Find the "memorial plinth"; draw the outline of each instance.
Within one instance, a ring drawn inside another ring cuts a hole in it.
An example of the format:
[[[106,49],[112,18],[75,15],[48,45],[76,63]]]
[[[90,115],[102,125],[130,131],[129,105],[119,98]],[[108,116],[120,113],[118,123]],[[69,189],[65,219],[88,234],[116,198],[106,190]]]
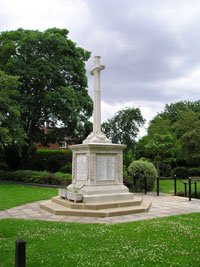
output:
[[[129,200],[133,198],[133,194],[129,193],[129,191],[127,187],[123,185],[123,150],[125,147],[125,145],[112,144],[100,144],[93,143],[89,144],[74,145],[70,147],[73,151],[72,184],[68,186],[68,190],[72,191],[74,190],[82,194],[84,203],[95,202],[103,202],[117,200]]]

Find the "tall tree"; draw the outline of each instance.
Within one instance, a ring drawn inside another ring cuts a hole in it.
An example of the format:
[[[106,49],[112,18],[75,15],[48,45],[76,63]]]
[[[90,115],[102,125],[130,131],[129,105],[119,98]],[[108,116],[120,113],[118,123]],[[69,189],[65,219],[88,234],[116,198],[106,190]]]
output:
[[[188,165],[195,166],[199,166],[200,162],[200,112],[195,112],[191,110],[187,110],[189,111],[182,112],[180,115],[179,120],[175,121],[177,122],[173,124],[174,133],[175,132],[180,141],[180,143],[182,151],[182,157],[186,162]]]
[[[147,135],[140,140],[137,148],[138,148],[137,152],[138,156],[142,156],[153,159],[156,164],[158,169],[162,162],[163,163],[171,162],[175,163],[175,162],[186,165],[194,166],[198,166],[200,162],[200,156],[199,152],[200,144],[200,140],[199,136],[200,130],[200,101],[191,102],[189,101],[182,101],[166,105],[164,111],[154,117],[154,118],[150,123],[148,128]]]
[[[30,30],[19,29],[15,31],[2,32],[0,35],[0,69],[11,75],[17,75],[21,84],[19,88],[20,97],[19,101],[24,130],[28,138],[27,142],[28,144],[24,149],[25,158],[29,158],[34,142],[40,141],[45,138],[48,142],[52,139],[61,139],[64,135],[74,139],[76,138],[76,129],[78,124],[87,122],[92,112],[92,101],[88,95],[87,86],[87,81],[85,67],[85,61],[89,59],[90,53],[82,48],[77,47],[75,43],[68,39],[68,31],[64,29],[51,28],[43,32]],[[44,122],[48,122],[51,129],[48,135],[44,135],[43,130]],[[62,130],[58,131],[58,124]]]
[[[176,158],[179,146],[175,136],[171,134],[163,134],[155,133],[148,141],[146,145],[146,149],[150,152],[148,153],[151,154],[151,157],[155,163],[158,174],[159,176],[160,172],[160,167],[161,163],[166,163],[171,165],[174,162],[176,162]]]
[[[143,125],[145,121],[143,117],[139,108],[133,108],[126,108],[117,112],[113,117],[102,124],[102,129],[103,131],[109,139],[111,139],[113,143],[119,143],[126,144],[128,149],[132,149],[134,147],[136,140],[136,138],[139,132],[139,128]]]
[[[19,96],[17,89],[20,84],[18,81],[18,77],[11,76],[7,75],[0,70],[0,155],[2,156],[4,152],[5,148],[14,143],[19,150],[25,142],[25,134],[21,126],[20,109],[17,101]]]

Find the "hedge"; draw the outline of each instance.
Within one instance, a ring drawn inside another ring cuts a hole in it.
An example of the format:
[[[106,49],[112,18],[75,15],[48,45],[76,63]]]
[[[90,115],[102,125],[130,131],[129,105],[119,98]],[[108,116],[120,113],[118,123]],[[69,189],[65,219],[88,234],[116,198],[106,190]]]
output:
[[[64,172],[71,173],[72,165],[72,154],[71,150],[52,150],[42,149],[38,149],[34,155],[32,157],[30,163],[30,169],[33,170],[45,170],[51,172],[56,172],[60,171]]]
[[[69,185],[71,182],[71,174],[67,174],[59,172],[54,173],[50,173],[46,171],[38,171],[24,170],[21,170],[12,172],[6,171],[0,171],[0,180],[9,181],[13,181],[29,183],[45,184],[54,185],[63,185],[61,186]]]
[[[198,176],[199,178],[200,174],[200,167],[192,168],[180,167],[178,167],[173,170],[173,175],[175,175],[179,178],[187,178],[191,176],[194,176],[192,177]]]

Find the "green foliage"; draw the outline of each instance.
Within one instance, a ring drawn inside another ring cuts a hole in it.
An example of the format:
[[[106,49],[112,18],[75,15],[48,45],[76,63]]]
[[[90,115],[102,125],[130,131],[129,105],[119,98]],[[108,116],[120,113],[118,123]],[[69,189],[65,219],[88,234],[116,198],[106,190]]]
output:
[[[18,103],[19,103],[22,121],[24,130],[28,138],[27,143],[23,150],[24,160],[29,161],[32,150],[33,143],[39,141],[43,143],[55,142],[55,140],[63,140],[64,135],[74,140],[81,138],[76,129],[82,127],[87,124],[92,112],[92,102],[90,97],[88,96],[85,63],[88,59],[91,53],[81,48],[77,47],[75,43],[68,39],[68,30],[53,28],[42,32],[35,30],[29,30],[19,29],[15,31],[8,31],[0,33],[0,69],[10,75],[15,75],[19,77],[20,85],[17,89],[19,93]],[[48,122],[51,129],[48,134],[44,134],[43,128],[44,122]],[[6,129],[1,135],[6,135]],[[60,128],[57,127],[59,122]]]
[[[194,168],[190,168],[188,169],[189,173],[189,176],[194,177],[200,177],[200,167],[192,167]]]
[[[64,166],[63,164],[59,170],[60,172],[67,173],[71,173],[72,171],[72,164],[72,163],[70,162],[66,163]]]
[[[21,170],[12,172],[6,171],[0,171],[0,180],[11,181],[23,182],[28,183],[47,184],[58,185],[67,185],[71,183],[71,174],[67,174],[58,172],[59,173],[50,173],[46,171],[41,172],[41,171]]]
[[[174,169],[173,168],[178,166],[195,167],[200,165],[200,101],[191,102],[189,101],[180,101],[182,102],[173,103],[169,105],[166,105],[164,111],[157,115],[155,117],[150,123],[148,128],[147,135],[140,140],[137,146],[137,152],[136,154],[137,158],[144,157],[151,159],[156,165],[160,172],[160,168],[163,164],[167,164],[169,168]]]
[[[145,267],[160,266],[164,267],[171,266],[198,267],[200,260],[199,248],[200,246],[200,231],[196,230],[200,228],[200,213],[191,214],[167,217],[121,224],[91,224],[69,223],[24,220],[16,219],[8,219],[0,220],[1,252],[1,262],[2,266],[13,266],[14,258],[14,252],[13,245],[16,239],[21,236],[27,243],[27,251],[26,256],[27,262],[27,266],[47,267],[48,266],[64,267],[71,266],[93,266],[128,267],[132,266],[136,267],[147,266]]]
[[[154,162],[156,163],[158,175],[160,172],[160,163],[165,162],[171,163],[172,162],[177,160],[175,158],[177,150],[176,145],[177,145],[177,141],[175,136],[170,134],[160,135],[162,134],[155,133],[153,137],[150,139],[146,145],[146,148],[151,152]]]
[[[17,90],[20,84],[18,81],[18,77],[7,75],[4,72],[0,71],[0,154],[2,155],[6,147],[14,143],[19,150],[24,143],[25,139],[25,135],[22,128],[21,123],[20,111],[20,107],[18,104],[19,95]]]
[[[46,149],[42,150],[37,150],[30,160],[30,168],[34,170],[46,170],[52,172],[60,171],[64,171],[64,170],[69,173],[71,173],[72,158],[72,154],[71,150],[49,150]]]
[[[173,174],[180,178],[187,178],[191,176],[192,177],[200,177],[200,167],[190,168],[182,167],[178,167],[173,170]]]
[[[179,101],[181,102],[170,103],[172,104],[167,104],[163,113],[161,113],[163,117],[168,118],[169,120],[172,124],[179,120],[182,113],[189,111],[191,111],[191,110],[198,113],[200,112],[200,101],[196,101],[192,102],[188,101]]]
[[[144,188],[144,184],[145,176],[147,179],[147,189],[148,191],[152,191],[154,184],[155,178],[156,180],[157,172],[155,166],[150,162],[142,160],[136,160],[132,162],[128,168],[128,172],[129,172],[133,180],[134,183],[135,181],[135,187],[134,189],[142,190]]]
[[[139,131],[139,127],[143,125],[145,121],[143,117],[139,108],[133,108],[126,108],[117,112],[115,116],[102,124],[102,130],[106,135],[109,139],[111,139],[113,143],[119,143],[127,145],[128,150],[133,148],[135,144],[136,140],[135,140],[137,136]]]
[[[4,183],[2,181],[0,184],[0,195],[2,200],[4,201],[0,201],[0,210],[4,210],[21,205],[41,200],[49,199],[57,195],[58,191],[57,189],[51,188],[47,188],[35,186],[28,186]],[[1,266],[2,261],[0,265]]]

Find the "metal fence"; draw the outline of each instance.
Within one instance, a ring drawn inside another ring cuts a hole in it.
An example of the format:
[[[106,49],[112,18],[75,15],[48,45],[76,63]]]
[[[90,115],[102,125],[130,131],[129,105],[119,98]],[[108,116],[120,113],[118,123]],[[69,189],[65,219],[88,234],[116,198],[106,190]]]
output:
[[[176,176],[176,175],[172,177],[156,177],[154,181],[155,183],[154,190],[154,192],[155,190],[158,197],[160,193],[167,193],[162,189],[164,188],[163,181],[170,181],[169,184],[172,188],[171,193],[176,196],[181,196],[188,197],[191,202],[191,198],[200,198],[200,177],[196,177],[182,178]],[[144,195],[148,193],[148,181],[147,177],[143,177],[143,184],[142,191],[144,191]],[[135,176],[134,178],[134,185],[135,183]]]

